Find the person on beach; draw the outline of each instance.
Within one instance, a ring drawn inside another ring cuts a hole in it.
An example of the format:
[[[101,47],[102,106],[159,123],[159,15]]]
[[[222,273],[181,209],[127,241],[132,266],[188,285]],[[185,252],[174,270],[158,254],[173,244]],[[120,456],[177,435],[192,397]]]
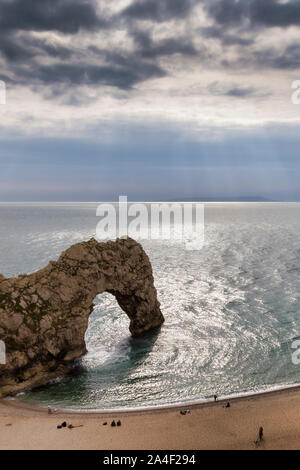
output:
[[[217,396],[215,393],[214,398],[215,403],[216,402],[218,397]]]
[[[262,426],[260,426],[259,429],[258,435],[258,439],[255,441],[254,442],[255,445],[258,446],[261,444],[264,439],[263,437],[263,433],[264,431]]]

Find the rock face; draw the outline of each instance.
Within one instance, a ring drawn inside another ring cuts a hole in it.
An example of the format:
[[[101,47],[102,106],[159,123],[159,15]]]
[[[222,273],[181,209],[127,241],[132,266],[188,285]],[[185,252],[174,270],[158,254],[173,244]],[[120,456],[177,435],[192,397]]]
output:
[[[157,298],[150,261],[140,244],[129,238],[106,243],[98,243],[95,239],[72,246],[61,255],[57,262],[50,262],[47,267],[30,275],[22,275],[16,278],[7,279],[0,275],[0,340],[4,341],[6,348],[6,365],[0,365],[0,397],[17,392],[29,387],[39,386],[58,376],[65,374],[70,371],[70,362],[86,353],[85,337],[89,316],[93,310],[94,297],[103,292],[108,292],[115,296],[120,306],[127,314],[130,320],[129,330],[134,337],[161,325],[164,321]]]

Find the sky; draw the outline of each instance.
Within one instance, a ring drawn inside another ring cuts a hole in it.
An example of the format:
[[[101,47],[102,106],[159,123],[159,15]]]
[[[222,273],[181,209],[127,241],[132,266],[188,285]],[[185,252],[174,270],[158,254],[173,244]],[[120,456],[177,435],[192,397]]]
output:
[[[0,201],[87,201],[118,200],[119,195],[127,195],[130,200],[144,200],[264,198],[274,200],[300,200],[300,104],[292,104],[292,83],[300,78],[300,0],[0,0],[0,79],[6,86],[6,104],[0,104]]]

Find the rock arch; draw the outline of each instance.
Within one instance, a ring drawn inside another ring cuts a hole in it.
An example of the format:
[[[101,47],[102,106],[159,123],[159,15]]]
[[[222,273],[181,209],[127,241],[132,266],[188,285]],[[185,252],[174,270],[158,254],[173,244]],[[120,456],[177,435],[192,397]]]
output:
[[[56,377],[67,373],[70,369],[70,362],[86,353],[85,334],[88,327],[88,319],[94,307],[93,303],[95,296],[104,292],[109,292],[115,296],[120,306],[127,314],[130,320],[129,330],[133,336],[137,336],[161,325],[164,321],[157,298],[150,261],[140,244],[129,238],[100,243],[94,239],[74,245],[64,252],[56,262],[51,261],[45,268],[32,274],[7,279],[0,275],[0,340],[4,341],[6,346],[6,365],[0,365],[0,396],[15,393],[25,388],[41,385]]]

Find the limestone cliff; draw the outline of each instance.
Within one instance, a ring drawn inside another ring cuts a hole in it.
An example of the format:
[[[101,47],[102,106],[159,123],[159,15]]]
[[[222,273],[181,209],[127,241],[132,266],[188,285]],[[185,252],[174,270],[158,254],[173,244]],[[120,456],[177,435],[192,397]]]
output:
[[[4,340],[6,347],[6,365],[0,365],[0,397],[17,392],[23,389],[47,383],[52,379],[68,372],[71,361],[86,353],[85,336],[89,316],[93,310],[93,300],[99,293],[108,292],[115,296],[120,306],[127,314],[130,320],[129,328],[132,335],[136,336],[161,325],[164,320],[157,297],[150,261],[140,244],[128,238],[106,243],[98,243],[95,239],[74,245],[64,252],[56,262],[51,261],[47,267],[30,275],[21,275],[16,278],[7,279],[0,275],[0,340]]]

